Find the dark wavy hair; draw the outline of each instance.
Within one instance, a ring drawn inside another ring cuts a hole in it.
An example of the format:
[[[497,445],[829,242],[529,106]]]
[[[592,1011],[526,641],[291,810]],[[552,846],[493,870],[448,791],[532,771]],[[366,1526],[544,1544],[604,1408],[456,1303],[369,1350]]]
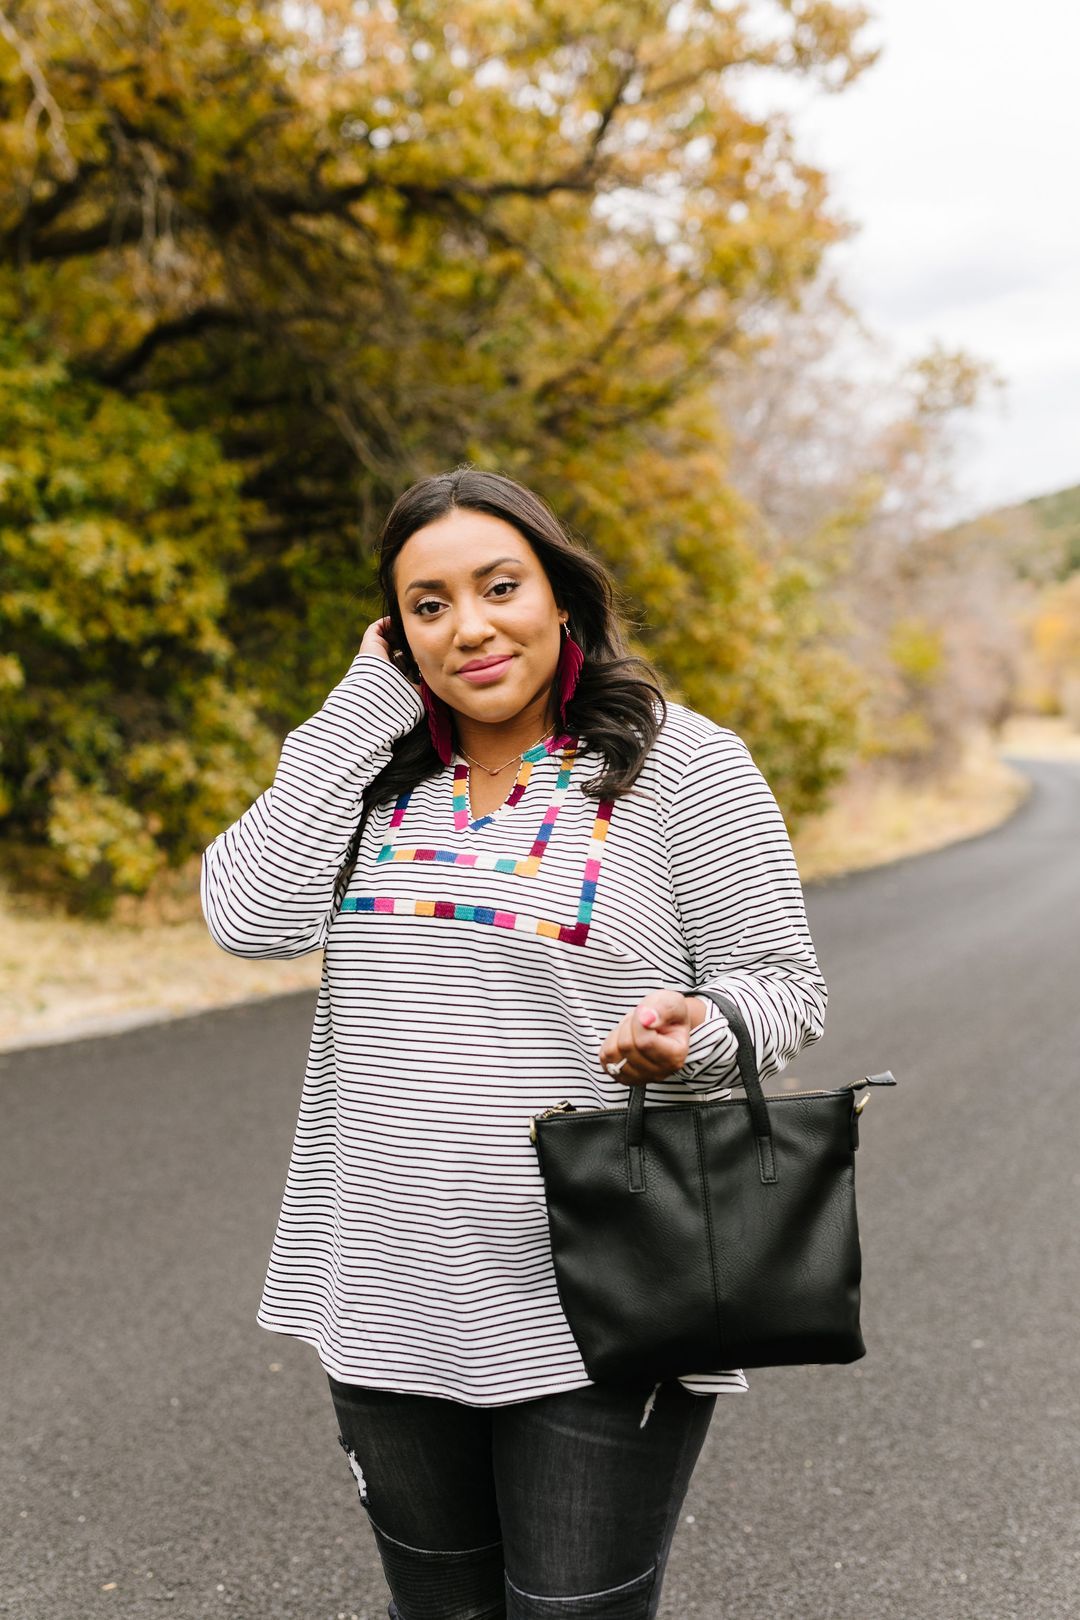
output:
[[[394,566],[401,549],[413,533],[457,507],[488,514],[512,524],[534,549],[549,581],[557,605],[569,613],[568,630],[583,650],[584,660],[576,688],[566,708],[566,730],[603,758],[604,768],[581,788],[596,798],[617,798],[631,790],[668,712],[656,670],[647,660],[629,653],[618,608],[614,580],[603,563],[577,543],[543,497],[509,477],[462,464],[448,472],[426,476],[403,492],[389,511],[378,539],[378,581],[383,601],[382,614],[391,616],[391,641],[403,650],[400,666],[410,680],[419,683],[420,672],[411,653],[394,586]],[[349,845],[334,890],[335,905],[343,897],[353,871],[366,822],[376,807],[393,799],[444,768],[431,739],[426,716],[409,733],[393,742],[391,759],[364,791],[361,817]]]

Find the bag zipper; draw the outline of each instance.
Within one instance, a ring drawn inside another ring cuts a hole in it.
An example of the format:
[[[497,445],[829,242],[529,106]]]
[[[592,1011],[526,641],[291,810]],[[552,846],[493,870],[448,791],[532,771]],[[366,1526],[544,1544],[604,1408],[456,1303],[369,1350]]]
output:
[[[557,1104],[549,1107],[536,1115],[530,1116],[530,1125],[529,1132],[530,1140],[535,1143],[537,1139],[536,1121],[555,1115],[581,1111],[601,1111],[599,1110],[580,1110],[571,1102],[566,1099]]]
[[[868,1085],[896,1083],[889,1070],[880,1075],[866,1075],[859,1081],[845,1087],[765,1094],[768,1102],[813,1097],[837,1096],[847,1092],[854,1092]],[[597,1112],[608,1111],[600,1107],[582,1108],[565,1099],[530,1117],[529,1134],[531,1142],[537,1142],[536,1121],[559,1115],[577,1112]],[[869,1090],[866,1095],[856,1105],[856,1112],[861,1112],[869,1099]]]

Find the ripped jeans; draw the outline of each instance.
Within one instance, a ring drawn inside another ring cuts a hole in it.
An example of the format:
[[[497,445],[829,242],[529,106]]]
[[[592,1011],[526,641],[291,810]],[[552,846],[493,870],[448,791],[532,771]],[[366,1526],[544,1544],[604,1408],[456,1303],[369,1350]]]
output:
[[[474,1407],[453,1400],[344,1384],[328,1376],[343,1447],[392,1593],[391,1620],[655,1620],[665,1567],[686,1491],[708,1429],[717,1396],[693,1394],[675,1380],[628,1391],[593,1384],[504,1406]]]

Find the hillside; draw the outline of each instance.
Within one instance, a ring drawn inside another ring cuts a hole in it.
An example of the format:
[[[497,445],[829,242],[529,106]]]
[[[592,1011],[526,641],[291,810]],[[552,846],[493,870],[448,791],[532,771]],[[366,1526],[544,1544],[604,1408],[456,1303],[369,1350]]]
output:
[[[947,537],[959,543],[975,541],[997,547],[1020,577],[1045,582],[1063,579],[1080,570],[1080,484],[1058,491],[994,509],[944,531]]]

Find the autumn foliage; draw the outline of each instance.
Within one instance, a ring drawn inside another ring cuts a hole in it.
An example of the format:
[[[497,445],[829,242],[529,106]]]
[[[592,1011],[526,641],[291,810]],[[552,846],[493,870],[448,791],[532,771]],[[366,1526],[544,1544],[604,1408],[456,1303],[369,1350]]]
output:
[[[836,91],[865,67],[859,8],[795,0],[760,6],[608,0],[370,4],[161,6],[138,0],[41,0],[8,7],[0,21],[0,432],[0,512],[3,730],[0,760],[0,836],[18,869],[61,872],[74,903],[99,910],[198,850],[270,780],[281,734],[313,711],[343,671],[373,610],[371,544],[381,515],[407,481],[467,458],[534,484],[615,570],[640,647],[660,664],[673,694],[741,731],[768,773],[791,823],[823,803],[856,743],[861,688],[849,656],[823,636],[810,585],[755,544],[753,510],[727,472],[728,431],[715,383],[764,311],[796,302],[837,234],[822,175],[802,162],[783,120],[741,110],[745,73],[809,75]]]

